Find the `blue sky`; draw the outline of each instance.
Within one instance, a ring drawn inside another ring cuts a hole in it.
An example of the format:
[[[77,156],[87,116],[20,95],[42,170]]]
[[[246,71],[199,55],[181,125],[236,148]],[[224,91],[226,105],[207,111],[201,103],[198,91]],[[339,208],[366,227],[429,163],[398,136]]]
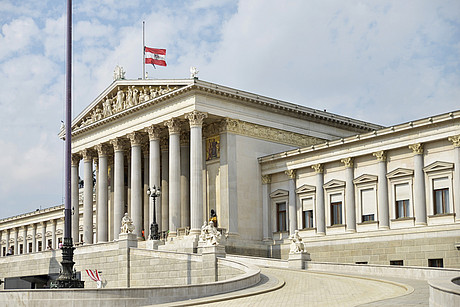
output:
[[[291,102],[385,125],[390,125],[459,109],[460,85],[460,1],[369,1],[303,1],[283,1],[283,7],[276,0],[216,1],[157,1],[73,0],[73,106],[75,116],[112,82],[113,69],[117,64],[125,67],[127,78],[136,79],[142,75],[142,21],[146,21],[146,46],[167,49],[168,68],[146,66],[150,78],[189,78],[189,66],[197,66],[201,79]],[[65,1],[0,0],[0,218],[61,204],[63,195],[62,183],[63,143],[56,137],[64,111]]]

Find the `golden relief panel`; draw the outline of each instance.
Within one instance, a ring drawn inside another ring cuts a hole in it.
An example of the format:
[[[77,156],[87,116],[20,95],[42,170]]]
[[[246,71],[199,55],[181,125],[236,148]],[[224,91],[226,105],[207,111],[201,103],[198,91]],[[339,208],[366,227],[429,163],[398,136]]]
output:
[[[220,135],[216,136],[210,137],[206,139],[206,161],[208,161],[221,158],[220,157]]]

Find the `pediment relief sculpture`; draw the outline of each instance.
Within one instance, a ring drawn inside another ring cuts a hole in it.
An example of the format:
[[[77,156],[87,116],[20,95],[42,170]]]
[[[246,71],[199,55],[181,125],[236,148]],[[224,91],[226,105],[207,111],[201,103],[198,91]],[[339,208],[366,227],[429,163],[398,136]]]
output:
[[[100,100],[96,106],[90,111],[76,124],[76,128],[81,128],[89,125],[120,112],[138,105],[150,100],[160,97],[179,88],[178,86],[161,85],[159,86],[141,86],[128,85],[124,86],[119,86],[111,91],[110,93]]]

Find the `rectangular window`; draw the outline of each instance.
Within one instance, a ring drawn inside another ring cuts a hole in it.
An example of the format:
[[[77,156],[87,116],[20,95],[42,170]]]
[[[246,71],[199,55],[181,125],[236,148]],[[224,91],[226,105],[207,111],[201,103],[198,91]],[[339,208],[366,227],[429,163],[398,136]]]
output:
[[[342,201],[338,202],[331,203],[331,225],[338,225],[342,224]]]
[[[368,189],[364,189],[360,190],[361,203],[362,215],[362,222],[371,221],[375,221],[374,217],[376,209],[376,200],[375,191],[372,187]]]
[[[32,242],[29,242],[28,245],[29,249],[28,247],[28,252],[30,253],[34,252],[32,248]]]
[[[314,227],[313,218],[313,197],[308,197],[310,198],[303,199],[302,202],[302,214],[303,228],[312,228]]]
[[[401,184],[395,185],[395,215],[396,219],[401,218],[409,217],[410,215],[410,187],[408,183],[403,183],[405,184]]]
[[[368,264],[368,262],[364,261],[357,261],[359,262],[355,262],[355,264]]]
[[[2,250],[2,255],[5,256],[6,254],[6,247],[3,247]]]
[[[286,203],[284,202],[282,203],[277,203],[277,231],[285,231],[287,230],[286,223]]]
[[[80,243],[83,243],[83,234],[80,234]]]
[[[47,244],[47,249],[52,249],[52,239],[48,239]]]
[[[437,259],[428,259],[428,266],[431,267],[438,267],[442,268],[443,266],[443,259],[441,258]]]
[[[390,265],[401,266],[403,266],[403,260],[390,260]]]
[[[19,254],[23,254],[23,244],[20,244],[19,247]]]
[[[440,189],[435,189],[433,192],[434,214],[438,214],[442,214],[449,213],[449,189],[447,188],[444,188]]]
[[[42,251],[42,241],[38,241],[38,251]]]

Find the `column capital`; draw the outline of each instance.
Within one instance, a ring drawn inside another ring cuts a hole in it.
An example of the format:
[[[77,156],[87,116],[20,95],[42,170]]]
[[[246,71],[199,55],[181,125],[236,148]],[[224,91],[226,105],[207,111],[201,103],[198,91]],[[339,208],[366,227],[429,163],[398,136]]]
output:
[[[93,150],[88,148],[89,149],[83,149],[80,153],[83,158],[83,159],[85,162],[92,161],[93,157],[94,157],[95,153]]]
[[[181,129],[180,128],[180,120],[175,118],[171,118],[173,119],[167,120],[165,123],[164,121],[164,125],[168,127],[169,134],[179,134]]]
[[[239,121],[235,119],[227,118],[226,118],[221,121],[221,132],[230,132],[237,133],[239,128]]]
[[[373,157],[374,155],[377,159],[379,161],[385,162],[387,157],[386,154],[386,152],[382,150],[383,151],[378,151],[373,153]]]
[[[289,178],[295,180],[296,176],[296,170],[290,169],[292,170],[286,170],[285,173]]]
[[[47,222],[48,221],[43,221],[39,222],[41,226],[46,226]]]
[[[271,175],[263,175],[261,176],[262,180],[262,184],[270,184],[271,182]]]
[[[344,163],[345,168],[352,168],[353,166],[353,159],[352,157],[348,157],[348,158],[341,159],[341,162]]]
[[[144,139],[144,135],[142,133],[138,132],[132,132],[127,135],[130,141],[132,147],[133,146],[138,146],[142,145],[143,139]]]
[[[316,174],[323,173],[324,171],[323,164],[316,164],[311,166],[314,170]]]
[[[95,146],[96,149],[99,157],[104,156],[108,156],[110,149],[108,145],[104,143],[103,144],[99,144]]]
[[[71,156],[71,165],[74,166],[78,166],[80,161],[82,158],[82,156],[78,153],[73,153]]]
[[[95,170],[98,170],[99,162],[99,158],[98,156],[94,156],[93,159],[95,168],[97,169]]]
[[[161,138],[160,141],[160,150],[163,151],[168,151],[169,149],[169,147],[168,138]]]
[[[116,138],[109,141],[109,142],[113,147],[115,151],[125,151],[127,146],[125,139],[121,138]]]
[[[422,155],[424,151],[423,147],[423,143],[417,143],[415,144],[410,145],[407,147],[413,151],[414,155]]]
[[[143,143],[141,147],[142,147],[142,152],[144,156],[148,156],[149,154],[149,148],[151,146],[147,143]]]
[[[146,128],[147,133],[148,131],[149,140],[159,140],[160,138],[161,131],[161,127],[160,127],[156,125],[152,125]]]
[[[460,135],[458,135],[454,136],[448,137],[448,141],[452,142],[454,147],[459,148],[460,146]]]
[[[195,110],[185,115],[185,118],[189,120],[190,126],[191,127],[202,127],[204,119],[208,117],[207,113],[201,112]]]

